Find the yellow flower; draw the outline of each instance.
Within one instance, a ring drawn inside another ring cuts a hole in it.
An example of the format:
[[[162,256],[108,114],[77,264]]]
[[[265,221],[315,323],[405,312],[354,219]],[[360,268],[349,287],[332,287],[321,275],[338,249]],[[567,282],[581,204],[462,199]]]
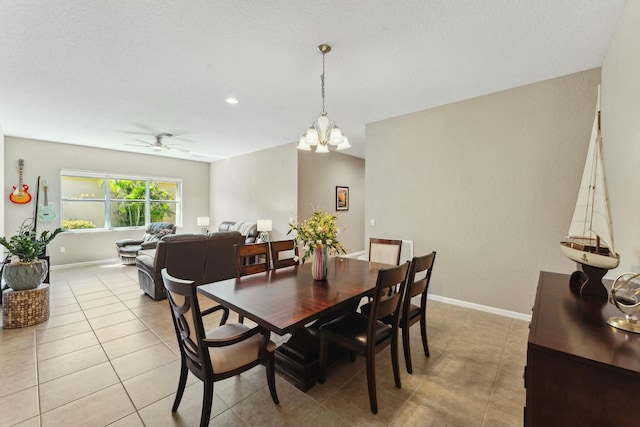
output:
[[[315,252],[316,248],[324,246],[328,248],[329,252],[333,254],[343,254],[347,252],[344,247],[337,239],[337,234],[341,231],[336,223],[337,217],[328,213],[324,213],[318,210],[314,210],[313,214],[308,219],[291,224],[288,234],[296,232],[294,239],[296,244],[302,243],[305,250],[302,259],[303,263],[309,256]]]

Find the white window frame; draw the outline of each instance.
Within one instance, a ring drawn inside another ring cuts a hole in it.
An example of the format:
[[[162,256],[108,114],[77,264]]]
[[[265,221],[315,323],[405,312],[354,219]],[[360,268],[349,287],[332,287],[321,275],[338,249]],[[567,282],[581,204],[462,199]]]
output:
[[[176,178],[142,175],[135,175],[116,173],[108,173],[88,171],[70,170],[60,170],[60,215],[61,221],[64,217],[63,207],[65,202],[76,202],[80,200],[76,199],[63,197],[63,177],[74,177],[96,179],[104,179],[108,184],[112,179],[119,180],[146,181],[145,199],[127,200],[128,201],[141,201],[145,203],[145,226],[117,227],[112,226],[111,221],[111,205],[112,201],[120,201],[120,199],[112,199],[110,189],[110,185],[105,185],[105,198],[91,199],[81,199],[82,202],[98,201],[104,203],[105,208],[104,215],[104,222],[103,226],[96,225],[96,228],[84,229],[64,230],[71,232],[89,232],[111,230],[144,229],[150,224],[150,204],[160,201],[150,199],[149,190],[149,182],[168,182],[177,184],[177,190],[176,199],[169,201],[177,206],[175,210],[176,226],[182,228],[182,179]]]

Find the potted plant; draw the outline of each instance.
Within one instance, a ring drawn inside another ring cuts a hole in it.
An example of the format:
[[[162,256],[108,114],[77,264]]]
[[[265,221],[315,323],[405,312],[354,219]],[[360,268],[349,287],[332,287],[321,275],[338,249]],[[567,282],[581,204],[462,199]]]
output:
[[[45,230],[38,236],[35,231],[21,231],[8,240],[4,237],[0,237],[0,245],[4,246],[9,253],[10,262],[6,263],[3,268],[3,276],[7,284],[14,290],[24,290],[37,288],[42,282],[46,276],[47,272],[47,261],[37,257],[45,252],[46,246],[64,229],[58,228],[52,232]]]

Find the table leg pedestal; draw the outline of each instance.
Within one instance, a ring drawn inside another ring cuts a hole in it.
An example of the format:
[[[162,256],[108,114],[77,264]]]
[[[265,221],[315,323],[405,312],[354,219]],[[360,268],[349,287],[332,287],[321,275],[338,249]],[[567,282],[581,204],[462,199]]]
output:
[[[275,362],[276,370],[286,379],[304,393],[316,384],[318,378],[319,364],[319,326],[355,308],[351,307],[342,312],[338,312],[320,319],[308,326],[293,332],[289,340],[277,348],[275,352]],[[346,356],[347,352],[338,346],[330,345],[328,351],[327,366],[331,367]]]

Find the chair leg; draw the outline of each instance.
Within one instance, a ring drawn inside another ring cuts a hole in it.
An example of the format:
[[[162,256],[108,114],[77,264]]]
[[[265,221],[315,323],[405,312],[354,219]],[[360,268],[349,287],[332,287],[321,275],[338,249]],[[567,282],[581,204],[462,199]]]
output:
[[[267,380],[270,393],[273,401],[276,405],[280,403],[276,392],[275,379],[275,361],[273,352],[271,352],[269,357],[267,358],[266,365]]]
[[[406,368],[408,373],[411,374],[413,373],[412,369],[411,354],[410,350],[409,327],[407,324],[404,324],[402,330],[403,348]]]
[[[395,337],[392,341],[391,345],[392,359],[392,363],[394,375],[395,385],[397,388],[401,388],[401,382],[399,370],[398,342],[397,333]]]
[[[172,408],[172,412],[176,412],[182,399],[186,384],[188,373],[188,369],[186,365],[185,357],[182,354],[181,361],[181,368],[178,388],[174,402]]]
[[[373,414],[377,414],[378,410],[377,403],[376,389],[375,374],[375,354],[372,353],[367,356],[366,365],[368,391],[370,403],[370,408]]]
[[[324,384],[326,379],[327,350],[328,342],[327,338],[325,333],[320,332],[320,341],[319,360],[319,364],[318,381],[320,384]]]
[[[213,382],[208,381],[204,381],[204,389],[202,411],[200,425],[200,427],[207,427],[209,424],[209,419],[211,414],[211,410],[213,397]]]
[[[424,312],[420,320],[420,325],[421,331],[422,341],[424,352],[426,357],[430,357],[430,355],[428,345],[428,341],[426,323],[426,315]]]
[[[229,311],[228,309],[224,309],[223,311],[223,315],[222,316],[219,324],[220,326],[225,325],[228,319],[229,315]]]

